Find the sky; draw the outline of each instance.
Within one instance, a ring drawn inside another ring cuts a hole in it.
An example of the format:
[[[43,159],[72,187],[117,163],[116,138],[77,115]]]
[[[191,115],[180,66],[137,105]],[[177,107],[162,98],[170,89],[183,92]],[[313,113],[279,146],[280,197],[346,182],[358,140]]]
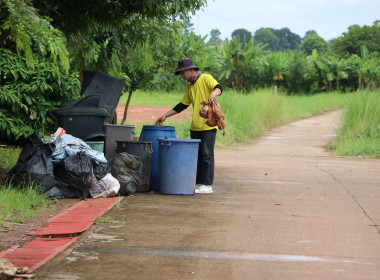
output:
[[[380,0],[267,0],[208,0],[207,6],[191,17],[191,23],[193,23],[194,32],[198,35],[206,36],[207,34],[210,39],[210,33],[212,29],[217,29],[222,33],[219,37],[223,40],[230,37],[234,30],[243,28],[249,31],[254,35],[255,31],[264,27],[279,29],[286,27],[290,29],[290,31],[303,37],[306,31],[313,30],[320,36],[327,41],[331,39],[339,37],[343,33],[348,31],[348,27],[356,24],[360,26],[366,25],[371,26],[375,20],[380,20]]]

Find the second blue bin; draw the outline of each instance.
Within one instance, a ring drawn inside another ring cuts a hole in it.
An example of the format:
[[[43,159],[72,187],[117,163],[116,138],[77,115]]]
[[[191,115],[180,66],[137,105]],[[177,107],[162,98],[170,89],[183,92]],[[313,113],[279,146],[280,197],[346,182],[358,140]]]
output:
[[[158,139],[159,151],[159,191],[161,194],[194,195],[194,188],[196,181],[197,166],[199,145],[200,139],[187,139],[169,138],[167,139]]]

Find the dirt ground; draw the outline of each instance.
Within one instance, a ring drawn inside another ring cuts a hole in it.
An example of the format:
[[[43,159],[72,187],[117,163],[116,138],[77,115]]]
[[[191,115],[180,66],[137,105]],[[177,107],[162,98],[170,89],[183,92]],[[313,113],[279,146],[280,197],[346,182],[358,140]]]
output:
[[[128,121],[133,123],[138,122],[144,122],[147,124],[154,124],[155,120],[160,116],[169,111],[173,107],[162,107],[140,106],[134,106],[130,105],[128,109],[127,118]],[[189,108],[180,113],[169,118],[177,120],[182,120],[189,116],[191,116],[192,110]],[[122,121],[125,108],[125,105],[117,105],[117,112],[118,124]]]
[[[79,199],[62,199],[64,200],[54,201],[49,205],[45,211],[38,215],[29,219],[22,220],[17,223],[12,224],[8,224],[4,227],[0,227],[0,252],[6,250],[11,247],[18,244],[22,245],[22,244],[29,241],[33,238],[26,234],[35,230],[41,226],[45,221],[54,216],[62,212],[66,209],[79,202]]]
[[[0,227],[0,252],[18,244],[22,244],[30,240],[32,238],[26,234],[38,228],[48,219],[60,213],[80,201],[77,199],[64,199],[57,202],[53,201],[49,207],[41,214],[32,218],[23,220],[13,224],[7,225],[4,227]],[[160,107],[138,106],[134,106],[130,105],[128,112],[128,121],[133,122],[131,123],[143,122],[147,124],[153,124],[156,119],[172,108],[168,107]],[[191,115],[191,110],[188,109],[172,117],[177,120],[182,120]],[[121,122],[124,112],[125,105],[118,105],[117,110],[118,122]]]

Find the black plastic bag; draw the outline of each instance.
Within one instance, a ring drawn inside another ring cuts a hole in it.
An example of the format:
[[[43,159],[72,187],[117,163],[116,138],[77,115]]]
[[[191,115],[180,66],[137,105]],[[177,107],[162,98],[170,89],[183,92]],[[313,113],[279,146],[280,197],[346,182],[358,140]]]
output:
[[[61,191],[61,190],[56,187],[54,187],[50,189],[46,192],[46,196],[47,194],[48,198],[53,199],[63,199],[64,197],[64,196]]]
[[[140,183],[140,171],[141,161],[140,157],[135,156],[127,153],[117,153],[111,163],[111,174],[120,182],[120,187],[119,194],[124,196],[131,195],[135,193]]]
[[[105,163],[98,162],[94,160],[93,161],[93,173],[98,181],[99,180],[100,180],[109,173],[111,173],[111,166],[107,163],[109,162]]]
[[[56,179],[58,182],[58,188],[63,196],[69,198],[73,198],[78,197],[82,198],[86,197],[90,197],[89,190],[91,183],[91,179],[93,172],[93,167],[91,159],[90,159],[83,150],[76,155],[67,157],[60,163],[55,165],[55,170],[54,170]]]
[[[44,143],[40,137],[35,133],[34,133],[28,137],[16,163],[7,174],[6,177],[7,181],[12,182],[12,185],[16,185],[26,183],[26,184],[31,183],[33,186],[38,188],[42,193],[46,192],[57,184],[54,174],[54,167],[53,163],[50,159],[53,149],[53,144],[49,143]]]

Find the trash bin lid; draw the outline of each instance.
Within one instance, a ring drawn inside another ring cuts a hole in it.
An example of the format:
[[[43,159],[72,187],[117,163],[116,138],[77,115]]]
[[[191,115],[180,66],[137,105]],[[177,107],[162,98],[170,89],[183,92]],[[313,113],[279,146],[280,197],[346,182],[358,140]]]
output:
[[[202,141],[199,139],[189,139],[173,138],[158,138],[157,140],[160,142],[168,142],[185,143],[198,143]]]
[[[109,117],[110,115],[106,110],[102,108],[86,107],[68,107],[64,108],[61,108],[54,111],[53,112],[57,117],[64,116],[98,116]]]

